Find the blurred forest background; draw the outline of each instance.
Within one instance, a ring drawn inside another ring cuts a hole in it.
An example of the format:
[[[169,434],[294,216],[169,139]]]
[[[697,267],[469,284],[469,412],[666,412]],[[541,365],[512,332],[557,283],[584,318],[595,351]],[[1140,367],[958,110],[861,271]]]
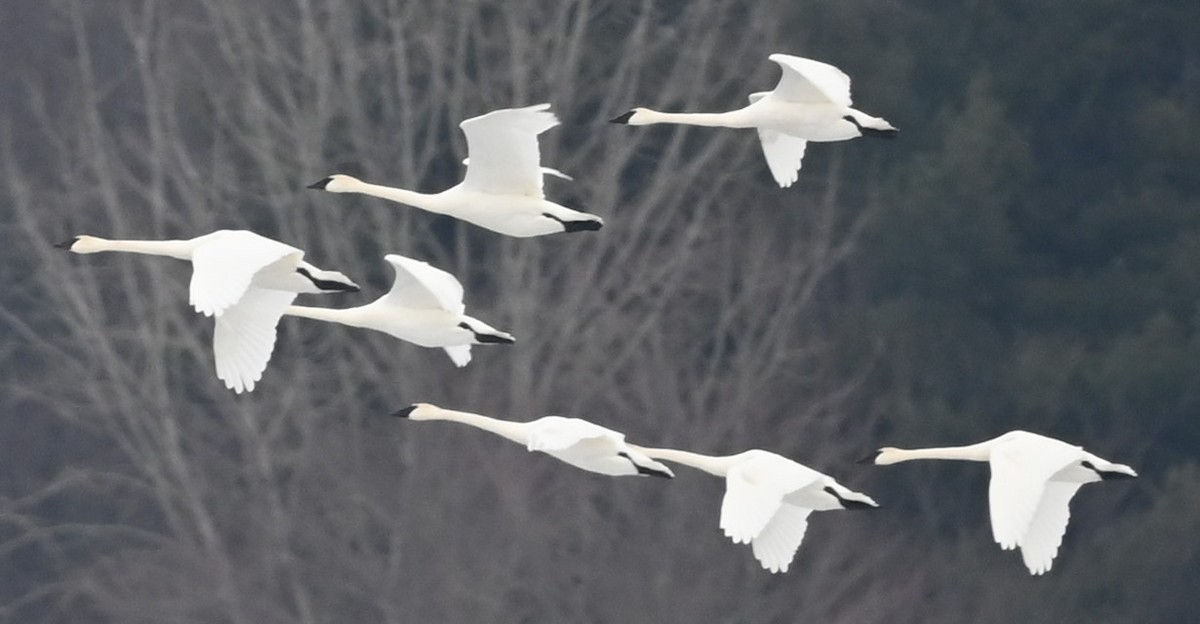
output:
[[[1125,622],[1200,622],[1200,308],[1200,2],[890,1],[246,0],[19,0],[0,3],[0,485],[0,621],[7,622]],[[365,290],[315,305],[361,305],[390,286],[385,252],[424,258],[462,278],[473,314],[518,336],[514,347],[479,347],[469,368],[456,370],[443,354],[364,331],[284,318],[274,360],[254,394],[234,396],[213,375],[210,323],[187,306],[188,264],[162,258],[70,255],[50,245],[80,232],[115,238],[187,238],[221,228],[248,228],[306,249],[311,263],[352,276]],[[474,429],[386,417],[414,400],[520,420],[552,413],[584,417],[626,432],[632,441],[720,454],[765,447],[827,472],[883,503],[878,513],[818,513],[789,574],[771,575],[717,529],[722,482],[682,467],[675,480],[613,479],[581,472]],[[493,109],[551,101],[564,124],[542,135],[543,162],[578,178],[547,181],[549,196],[605,217],[603,231],[519,241],[377,199],[306,192],[304,185],[335,171],[432,192],[456,183],[466,152],[458,121]],[[1036,579],[991,541],[986,512],[987,466],[945,462],[880,468],[852,463],[875,446],[965,445],[1017,427],[1060,437],[1141,471],[1141,480],[1084,487],[1053,571]],[[732,110],[777,81],[773,51],[827,60],[851,75],[857,105],[901,128],[898,140],[811,145],[796,187],[773,185],[752,131],[604,124],[633,105],[684,111]]]

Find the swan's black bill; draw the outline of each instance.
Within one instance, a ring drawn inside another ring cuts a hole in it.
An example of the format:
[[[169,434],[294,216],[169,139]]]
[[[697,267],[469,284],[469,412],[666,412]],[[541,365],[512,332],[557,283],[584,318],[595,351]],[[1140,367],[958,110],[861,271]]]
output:
[[[416,405],[410,405],[391,414],[391,416],[399,418],[408,418],[412,412],[416,409]]]
[[[1131,475],[1123,472],[1111,471],[1098,471],[1100,478],[1105,481],[1112,480],[1124,480],[1137,478],[1136,475]]]
[[[865,456],[859,459],[854,463],[863,464],[873,464],[875,460],[879,455],[880,451],[876,450]]]
[[[73,237],[69,239],[55,244],[53,246],[60,249],[64,249],[69,250],[75,243],[78,239],[78,237]]]
[[[628,124],[630,119],[634,115],[634,111],[630,111],[621,115],[609,120],[609,123],[622,124]]]
[[[324,190],[331,181],[333,177],[327,177],[323,179],[309,185],[305,188],[311,189],[318,190]]]

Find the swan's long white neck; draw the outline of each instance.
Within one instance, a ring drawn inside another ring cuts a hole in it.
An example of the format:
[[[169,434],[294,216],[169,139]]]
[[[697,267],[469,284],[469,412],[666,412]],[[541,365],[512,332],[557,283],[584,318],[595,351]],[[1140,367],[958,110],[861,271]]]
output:
[[[345,192],[354,192],[373,196],[401,203],[436,213],[445,213],[446,208],[441,200],[440,194],[432,194],[422,193],[405,189],[374,184],[359,181]]]
[[[134,253],[172,257],[185,260],[190,260],[196,247],[194,240],[111,240],[91,236],[81,237],[71,249],[77,253],[93,253],[109,251]]]
[[[989,461],[991,444],[986,442],[972,445],[957,447],[942,447],[918,449],[906,449],[888,448],[882,449],[875,460],[875,464],[884,465],[914,460],[928,459],[976,461]]]
[[[456,422],[472,426],[495,434],[521,444],[528,444],[528,423],[515,422],[498,419],[478,414],[453,410],[439,409],[432,413],[421,417],[411,416],[415,420],[439,420]]]
[[[738,128],[755,127],[753,121],[745,114],[743,109],[719,113],[680,113],[662,112],[642,108],[636,116],[636,125],[663,123],[714,127],[727,127]]]
[[[342,324],[357,327],[368,327],[359,308],[338,309],[318,307],[300,306],[288,306],[284,313],[286,315]]]
[[[717,476],[725,476],[728,472],[738,461],[738,456],[710,456],[676,449],[654,448],[648,448],[632,445],[628,445],[632,448],[641,452],[652,459],[663,460],[687,466],[704,471]]]

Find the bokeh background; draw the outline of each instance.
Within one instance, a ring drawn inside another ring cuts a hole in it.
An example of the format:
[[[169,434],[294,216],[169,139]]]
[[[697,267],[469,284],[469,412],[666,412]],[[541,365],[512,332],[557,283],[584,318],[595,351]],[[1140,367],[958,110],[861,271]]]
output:
[[[267,0],[11,0],[0,4],[0,622],[997,622],[1200,622],[1200,327],[1200,4],[1187,1],[947,1]],[[444,355],[366,331],[284,318],[273,362],[253,394],[234,396],[212,374],[211,324],[187,306],[188,264],[164,258],[68,255],[50,245],[80,232],[115,238],[188,238],[220,228],[248,228],[306,249],[309,261],[353,276],[364,292],[308,303],[359,306],[390,286],[386,252],[425,259],[460,276],[473,314],[518,336],[514,347],[477,347],[470,367],[456,370]],[[675,480],[601,478],[465,426],[397,421],[386,414],[415,400],[522,421],[550,413],[584,417],[628,433],[632,441],[718,454],[765,447],[827,472],[883,503],[878,513],[818,513],[789,574],[770,575],[717,528],[722,482],[681,467]],[[303,186],[334,171],[431,192],[458,182],[466,150],[457,122],[493,109],[551,101],[564,124],[542,135],[543,162],[577,177],[547,180],[550,197],[605,217],[603,231],[519,241],[377,199],[309,192]],[[852,463],[875,446],[963,445],[1018,428],[1058,436],[1141,471],[1142,479],[1084,487],[1053,571],[1036,579],[990,540],[984,465],[941,462],[880,468]],[[777,81],[773,51],[833,62],[852,76],[856,105],[902,129],[898,139],[810,145],[798,184],[781,190],[770,179],[753,131],[605,124],[634,105],[681,111],[732,110]]]

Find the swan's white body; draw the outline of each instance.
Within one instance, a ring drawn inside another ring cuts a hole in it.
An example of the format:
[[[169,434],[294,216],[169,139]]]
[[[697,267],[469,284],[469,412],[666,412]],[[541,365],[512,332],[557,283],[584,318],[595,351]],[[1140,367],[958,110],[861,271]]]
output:
[[[430,194],[367,183],[347,175],[335,174],[312,184],[308,188],[337,192],[361,193],[405,204],[436,213],[448,215],[496,232],[516,237],[530,237],[562,232],[597,230],[604,224],[600,217],[571,209],[545,199],[543,191],[543,173],[563,174],[540,167],[538,135],[559,123],[547,103],[524,108],[499,110],[464,121],[460,125],[467,138],[469,155],[467,171],[461,183],[442,192]]]
[[[439,420],[457,422],[485,430],[525,446],[531,452],[540,451],[583,470],[611,476],[639,475],[672,478],[673,474],[668,467],[646,456],[626,443],[623,434],[582,419],[557,416],[547,416],[528,422],[514,422],[467,412],[448,410],[426,403],[418,403],[397,412],[393,415],[417,420]]]
[[[616,123],[639,125],[663,123],[740,128],[756,128],[769,169],[779,186],[788,187],[796,181],[807,143],[842,141],[866,135],[890,137],[898,131],[884,119],[869,115],[851,107],[850,78],[837,68],[822,62],[784,54],[771,54],[768,59],[780,65],[783,75],[773,91],[750,94],[750,104],[744,108],[722,113],[666,113],[643,108],[636,108],[612,120]]]
[[[353,308],[339,309],[293,306],[286,308],[285,314],[377,330],[420,346],[444,349],[458,367],[466,366],[471,360],[471,344],[514,343],[512,336],[464,313],[463,288],[455,277],[424,262],[393,254],[385,256],[385,260],[395,268],[396,278],[390,291],[372,303]]]
[[[321,270],[304,261],[302,250],[245,230],[222,230],[191,239],[155,241],[137,240],[109,240],[91,236],[78,236],[60,246],[81,254],[115,251],[174,257],[192,262],[193,272],[189,288],[189,303],[201,314],[215,317],[213,348],[217,376],[231,389],[238,393],[252,391],[269,362],[276,339],[276,326],[284,311],[300,293],[321,293],[358,290],[358,286],[341,273]]]
[[[831,477],[772,452],[754,449],[730,456],[709,456],[680,450],[633,447],[651,458],[687,465],[726,478],[726,492],[721,506],[720,527],[735,543],[749,543],[756,558],[764,568],[774,573],[787,571],[804,537],[809,514],[814,511],[873,508],[879,507],[870,497],[844,487]]]
[[[868,458],[879,466],[919,459],[945,459],[987,462],[991,470],[989,493],[990,516],[994,540],[1005,550],[1020,548],[1023,560],[1032,575],[1040,575],[1050,570],[1069,521],[1069,501],[1083,484],[1108,479],[1137,477],[1136,472],[1129,466],[1109,462],[1076,446],[1048,437],[1023,431],[1012,431],[991,440],[967,446],[907,450],[884,447]]]

